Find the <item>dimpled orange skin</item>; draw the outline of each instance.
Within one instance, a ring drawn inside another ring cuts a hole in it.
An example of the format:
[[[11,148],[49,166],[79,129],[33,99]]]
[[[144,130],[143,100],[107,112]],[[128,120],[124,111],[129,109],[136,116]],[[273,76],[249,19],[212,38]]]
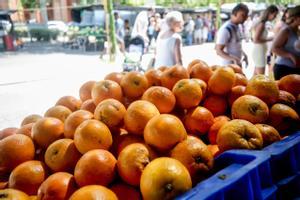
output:
[[[177,160],[172,158],[166,157],[161,157],[156,159],[155,159],[148,164],[142,174],[141,179],[140,189],[144,200],[166,200],[175,198],[178,195],[183,193],[187,191],[192,188],[192,183],[190,175],[187,169]]]

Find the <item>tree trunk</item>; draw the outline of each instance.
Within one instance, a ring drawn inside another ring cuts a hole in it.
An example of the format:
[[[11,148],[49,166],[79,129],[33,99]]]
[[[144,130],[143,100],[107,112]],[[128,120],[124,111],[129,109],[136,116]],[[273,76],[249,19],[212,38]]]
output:
[[[42,22],[47,26],[48,19],[47,10],[46,4],[46,0],[40,0],[40,9],[42,18]]]
[[[113,4],[112,0],[104,0],[104,6],[106,13],[106,29],[108,45],[108,50],[110,58],[111,61],[115,61],[117,52],[117,45],[115,31],[115,22],[113,12]]]
[[[217,11],[216,26],[217,31],[219,29],[221,25],[221,15],[220,17],[221,11],[221,5],[223,4],[223,0],[219,1],[217,3]]]

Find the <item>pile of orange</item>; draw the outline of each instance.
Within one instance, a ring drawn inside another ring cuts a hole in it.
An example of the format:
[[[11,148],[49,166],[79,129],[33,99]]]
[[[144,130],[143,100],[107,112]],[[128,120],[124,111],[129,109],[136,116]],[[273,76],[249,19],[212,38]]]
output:
[[[139,72],[113,72],[100,81],[87,81],[79,90],[79,97],[65,96],[61,98],[41,116],[33,114],[24,118],[19,128],[7,128],[0,131],[0,197],[11,199],[63,200],[102,199],[147,199],[151,200],[170,199],[189,190],[193,186],[210,175],[214,165],[214,156],[229,149],[260,149],[276,141],[289,134],[288,130],[299,129],[300,80],[300,75],[289,75],[276,82],[265,76],[258,75],[248,80],[237,65],[221,66],[208,66],[203,60],[193,60],[186,69],[182,66],[164,67],[150,70],[144,74]]]

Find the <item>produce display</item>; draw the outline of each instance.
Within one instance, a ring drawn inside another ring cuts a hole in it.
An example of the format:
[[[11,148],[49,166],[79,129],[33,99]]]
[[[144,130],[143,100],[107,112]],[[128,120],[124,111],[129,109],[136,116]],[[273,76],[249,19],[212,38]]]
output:
[[[130,72],[114,72],[109,74],[102,80],[89,80],[80,87],[78,97],[64,96],[57,100],[43,115],[33,114],[24,118],[19,127],[9,127],[0,131],[0,199],[41,200],[126,199],[130,200],[141,199],[149,200],[172,199],[188,190],[214,173],[214,158],[226,150],[235,149],[259,150],[287,136],[295,130],[299,130],[300,96],[300,75],[288,75],[276,82],[265,75],[256,75],[248,81],[238,65],[220,66],[209,66],[202,60],[193,60],[186,68],[178,65],[171,67],[161,67],[157,69],[151,69],[144,73],[134,71]]]

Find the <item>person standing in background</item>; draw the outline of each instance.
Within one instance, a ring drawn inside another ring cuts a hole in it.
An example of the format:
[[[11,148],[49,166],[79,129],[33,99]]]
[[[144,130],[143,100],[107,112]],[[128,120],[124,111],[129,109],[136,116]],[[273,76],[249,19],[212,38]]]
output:
[[[193,35],[195,26],[195,22],[193,20],[191,16],[188,16],[187,21],[187,23],[185,27],[186,37],[186,45],[192,45],[193,43]]]
[[[124,40],[125,36],[125,27],[124,22],[119,15],[120,14],[116,12],[114,13],[115,23],[115,29],[117,42],[119,43],[121,52],[125,52],[125,44]]]
[[[225,22],[217,32],[217,36],[215,48],[217,55],[219,55],[222,59],[222,63],[223,65],[234,64],[241,66],[242,60],[242,56],[244,56],[243,58],[247,65],[248,61],[247,56],[242,49],[242,33],[240,32],[239,25],[244,23],[248,16],[249,11],[248,7],[244,4],[241,3],[236,5],[232,11],[231,16],[229,21]]]
[[[203,21],[202,36],[202,42],[205,42],[203,43],[207,42],[209,30],[209,24],[208,20],[204,18]]]
[[[203,24],[203,19],[199,16],[201,15],[197,15],[197,17],[195,21],[195,25],[194,38],[195,44],[202,44],[203,40],[202,38]]]
[[[149,44],[151,44],[153,38],[154,40],[155,38],[155,28],[156,24],[155,17],[150,17],[149,22],[148,30],[147,33],[149,40]]]
[[[155,17],[154,15],[155,19],[155,36],[154,34],[155,40],[156,40],[159,33],[161,29],[161,25],[162,21],[160,13],[155,13]]]
[[[251,39],[251,31],[253,24],[253,20],[252,22],[251,16],[249,16],[244,24],[245,30],[245,38],[246,42],[247,42],[251,41],[252,37]]]
[[[286,20],[288,17],[288,8],[287,8],[283,11],[282,15],[281,20],[276,23],[274,29],[274,34],[277,34],[283,26],[286,26]]]
[[[267,52],[268,48],[267,43],[268,42],[273,40],[273,37],[268,37],[267,22],[272,21],[276,18],[277,15],[279,10],[278,9],[275,5],[271,5],[263,12],[261,16],[257,22],[254,22],[254,25],[252,26],[253,36],[253,43],[254,43],[252,52],[252,56],[254,61],[255,69],[255,74],[264,74],[265,72],[265,68],[267,64]]]
[[[273,42],[272,50],[277,56],[273,70],[275,79],[278,80],[284,76],[290,74],[300,74],[300,52],[299,37],[298,32],[299,34],[300,18],[300,5],[293,8],[289,8],[288,12],[288,16],[286,19],[286,25],[282,27],[276,36]]]
[[[149,18],[154,15],[154,9],[152,8],[150,8],[146,10],[148,11],[140,11],[135,20],[134,26],[133,26],[131,34],[131,38],[140,37],[142,38],[144,42],[144,46],[147,47],[149,43],[149,39],[147,34],[149,22]]]
[[[182,65],[182,39],[180,34],[178,33],[182,31],[183,25],[183,18],[181,13],[177,11],[172,11],[167,14],[165,18],[166,24],[167,26],[169,26],[159,33],[156,44],[155,61],[155,65],[153,65],[157,68],[163,66],[172,66],[178,64]]]

